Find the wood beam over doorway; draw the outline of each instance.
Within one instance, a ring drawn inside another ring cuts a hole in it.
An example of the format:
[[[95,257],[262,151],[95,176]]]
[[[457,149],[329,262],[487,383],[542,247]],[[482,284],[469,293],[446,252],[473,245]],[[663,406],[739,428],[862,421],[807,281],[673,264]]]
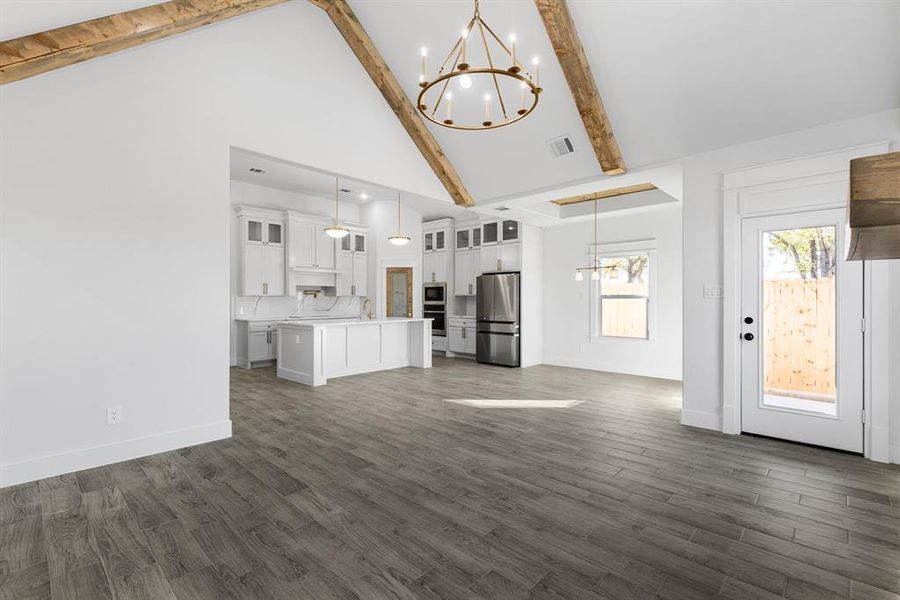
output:
[[[287,0],[172,0],[157,4],[13,39],[0,42],[0,84],[5,84],[160,39],[263,8],[281,3]]]
[[[586,55],[567,4],[566,0],[534,0],[561,67],[603,173],[610,175],[626,173],[626,166],[606,112]]]

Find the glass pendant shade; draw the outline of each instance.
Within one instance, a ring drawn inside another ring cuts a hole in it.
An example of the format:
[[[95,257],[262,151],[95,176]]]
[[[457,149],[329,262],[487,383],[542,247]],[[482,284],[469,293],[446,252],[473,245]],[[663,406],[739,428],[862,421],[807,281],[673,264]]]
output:
[[[326,235],[332,238],[339,239],[344,237],[350,233],[348,229],[340,227],[337,223],[324,229]]]
[[[584,281],[584,279],[582,271],[578,270],[577,269],[575,276],[575,281]]]
[[[600,272],[596,268],[592,271],[591,278],[592,281],[596,281],[600,280]]]

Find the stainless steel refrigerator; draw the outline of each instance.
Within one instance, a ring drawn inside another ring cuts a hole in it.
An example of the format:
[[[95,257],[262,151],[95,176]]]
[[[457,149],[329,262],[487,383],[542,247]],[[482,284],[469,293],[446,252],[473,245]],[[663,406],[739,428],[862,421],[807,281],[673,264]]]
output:
[[[498,273],[482,275],[477,278],[476,289],[476,358],[478,362],[515,367],[520,366],[520,273]]]

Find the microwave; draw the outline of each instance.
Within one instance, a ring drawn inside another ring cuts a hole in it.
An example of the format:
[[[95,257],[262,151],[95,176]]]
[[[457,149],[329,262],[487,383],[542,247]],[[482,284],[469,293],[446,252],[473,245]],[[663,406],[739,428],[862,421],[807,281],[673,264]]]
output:
[[[446,283],[426,283],[424,286],[424,290],[423,297],[425,305],[441,305],[446,304]]]

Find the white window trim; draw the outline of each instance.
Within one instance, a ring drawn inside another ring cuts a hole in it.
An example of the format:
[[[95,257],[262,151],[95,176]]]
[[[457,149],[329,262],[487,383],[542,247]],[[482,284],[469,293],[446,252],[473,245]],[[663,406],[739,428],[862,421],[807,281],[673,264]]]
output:
[[[588,339],[589,343],[607,343],[613,341],[628,343],[638,343],[655,341],[657,328],[655,295],[657,286],[656,266],[657,262],[656,239],[648,239],[622,242],[599,244],[589,244],[588,251],[589,261],[593,261],[596,251],[596,256],[601,259],[642,254],[647,254],[649,258],[648,265],[649,270],[647,319],[648,337],[642,338],[615,336],[607,336],[600,334],[600,326],[598,322],[600,297],[599,292],[599,283],[588,279],[590,283],[589,304],[589,324]]]

